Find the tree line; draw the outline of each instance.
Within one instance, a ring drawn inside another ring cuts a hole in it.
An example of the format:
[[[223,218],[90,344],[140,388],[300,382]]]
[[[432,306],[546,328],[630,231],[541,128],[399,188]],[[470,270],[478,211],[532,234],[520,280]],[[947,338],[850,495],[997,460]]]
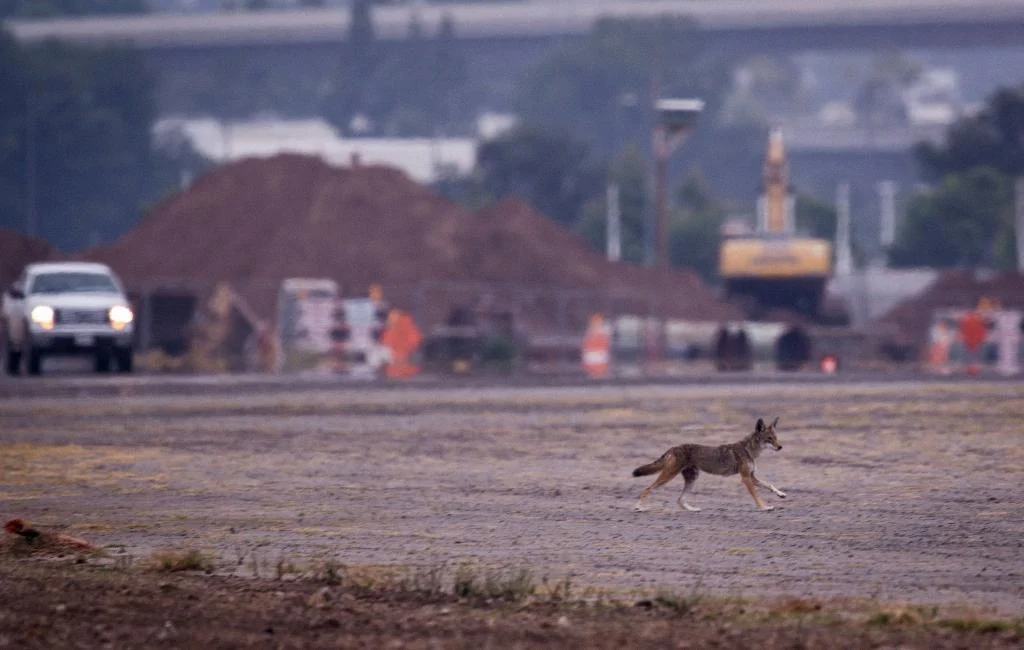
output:
[[[529,69],[516,87],[515,110],[520,122],[514,130],[479,146],[477,169],[469,179],[443,179],[437,188],[456,199],[476,206],[507,194],[520,194],[544,214],[584,235],[595,247],[604,250],[605,188],[610,181],[619,186],[624,260],[645,262],[650,204],[649,142],[655,96],[699,96],[708,103],[699,127],[675,160],[678,179],[670,222],[670,251],[674,265],[691,267],[714,280],[719,229],[725,218],[750,209],[721,197],[707,180],[738,169],[756,187],[767,129],[760,123],[721,119],[735,61],[709,55],[701,34],[686,18],[650,20],[600,20],[584,38],[565,43]],[[52,42],[21,47],[6,32],[0,34],[0,225],[40,233],[60,248],[72,250],[113,238],[132,226],[148,205],[179,185],[182,167],[202,164],[186,146],[175,152],[153,146],[156,80],[140,52],[125,47],[87,48]],[[917,157],[930,186],[909,200],[890,260],[897,265],[1009,267],[1014,259],[1012,184],[1024,165],[1024,87],[1001,89],[990,98],[983,112],[952,125],[943,144],[918,146]],[[348,136],[367,134],[418,136],[462,132],[474,116],[459,99],[467,81],[467,63],[456,46],[456,25],[446,19],[436,34],[427,34],[415,16],[409,26],[409,38],[399,47],[378,43],[374,32],[371,0],[354,0],[349,31],[315,109]],[[258,97],[248,95],[238,86],[259,81],[229,65],[209,91],[224,101],[232,118],[247,117]],[[797,203],[797,225],[810,235],[832,238],[836,224],[832,205],[801,194]],[[65,14],[114,8],[145,10],[129,0],[47,0]],[[24,15],[26,2],[0,0],[0,15]]]
[[[999,89],[991,94],[979,114],[959,120],[950,127],[943,142],[939,144],[922,143],[916,147],[916,154],[927,179],[932,183],[930,188],[915,195],[907,207],[896,243],[890,253],[892,262],[900,266],[979,267],[1015,270],[1017,255],[1015,240],[1015,182],[1024,175],[1024,85]]]
[[[182,161],[155,147],[151,128],[157,116],[153,96],[156,82],[138,51],[123,47],[88,48],[53,41],[21,47],[4,29],[0,34],[0,226],[42,236],[59,249],[71,251],[114,238],[135,224],[147,206],[178,186]]]
[[[717,61],[702,55],[700,37],[685,20],[651,22],[610,20],[600,22],[582,42],[565,46],[532,69],[521,87],[518,113],[523,121],[518,129],[480,148],[475,187],[469,194],[476,203],[510,192],[522,194],[544,213],[585,235],[598,249],[605,249],[605,185],[611,181],[619,185],[624,260],[644,262],[651,198],[648,137],[654,118],[649,109],[655,96],[701,96],[709,106],[681,155],[688,170],[673,192],[674,204],[670,218],[670,253],[672,265],[693,268],[710,281],[715,281],[720,227],[730,215],[748,213],[750,209],[720,197],[706,180],[721,165],[744,168],[746,177],[758,179],[767,126],[720,119],[731,61]],[[907,200],[895,243],[888,252],[892,266],[1015,268],[1014,183],[1024,172],[1024,85],[995,91],[977,115],[961,118],[949,127],[942,144],[918,144],[914,153],[925,184]],[[836,223],[834,205],[797,190],[796,217],[798,230],[815,237],[834,238]]]

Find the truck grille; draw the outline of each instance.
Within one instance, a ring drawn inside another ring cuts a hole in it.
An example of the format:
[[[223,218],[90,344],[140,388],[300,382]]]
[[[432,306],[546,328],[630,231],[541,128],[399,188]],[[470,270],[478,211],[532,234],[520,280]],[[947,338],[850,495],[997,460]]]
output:
[[[55,319],[57,324],[68,325],[93,325],[106,324],[108,320],[107,310],[103,309],[56,309]]]

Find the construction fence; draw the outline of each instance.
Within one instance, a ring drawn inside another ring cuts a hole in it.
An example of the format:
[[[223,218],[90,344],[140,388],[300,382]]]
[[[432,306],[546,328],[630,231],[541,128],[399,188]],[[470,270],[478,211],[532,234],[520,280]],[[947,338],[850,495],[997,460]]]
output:
[[[817,330],[776,323],[729,322],[665,316],[686,309],[627,293],[505,284],[432,281],[406,284],[346,286],[328,278],[292,278],[278,285],[259,282],[237,287],[224,282],[163,282],[128,288],[137,316],[137,360],[140,370],[182,372],[325,372],[367,377],[407,377],[422,372],[438,374],[495,373],[587,373],[597,376],[645,376],[670,375],[710,369],[740,371],[765,366],[789,370],[816,366],[822,357],[842,358],[844,367],[873,363],[885,356],[879,332],[866,333],[849,330]],[[584,347],[605,345],[603,363],[583,363],[602,359],[602,352]]]

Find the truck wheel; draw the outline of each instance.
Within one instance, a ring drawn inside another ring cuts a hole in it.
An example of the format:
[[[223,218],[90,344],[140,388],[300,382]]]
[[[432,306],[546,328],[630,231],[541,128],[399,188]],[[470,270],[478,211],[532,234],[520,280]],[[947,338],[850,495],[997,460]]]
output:
[[[5,342],[5,363],[4,363],[6,374],[13,376],[19,376],[21,369],[21,352],[13,349],[9,342]]]
[[[40,375],[43,355],[41,351],[35,348],[29,348],[27,359],[27,372],[31,375]]]
[[[133,358],[132,347],[120,348],[115,351],[118,372],[126,374],[132,372],[133,368]]]
[[[97,373],[107,373],[110,369],[111,356],[109,352],[98,352],[95,357],[94,362],[94,371]]]

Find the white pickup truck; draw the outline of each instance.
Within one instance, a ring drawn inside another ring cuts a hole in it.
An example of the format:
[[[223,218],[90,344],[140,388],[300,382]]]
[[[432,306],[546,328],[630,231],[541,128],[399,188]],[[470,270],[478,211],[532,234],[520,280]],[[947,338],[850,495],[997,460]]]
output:
[[[119,278],[108,266],[96,263],[74,262],[45,262],[28,265],[3,297],[4,345],[4,367],[8,375],[19,375],[24,361],[28,374],[40,374],[43,357],[63,355],[91,355],[94,359],[94,367],[97,372],[109,372],[113,360],[120,372],[131,372],[134,316]]]

